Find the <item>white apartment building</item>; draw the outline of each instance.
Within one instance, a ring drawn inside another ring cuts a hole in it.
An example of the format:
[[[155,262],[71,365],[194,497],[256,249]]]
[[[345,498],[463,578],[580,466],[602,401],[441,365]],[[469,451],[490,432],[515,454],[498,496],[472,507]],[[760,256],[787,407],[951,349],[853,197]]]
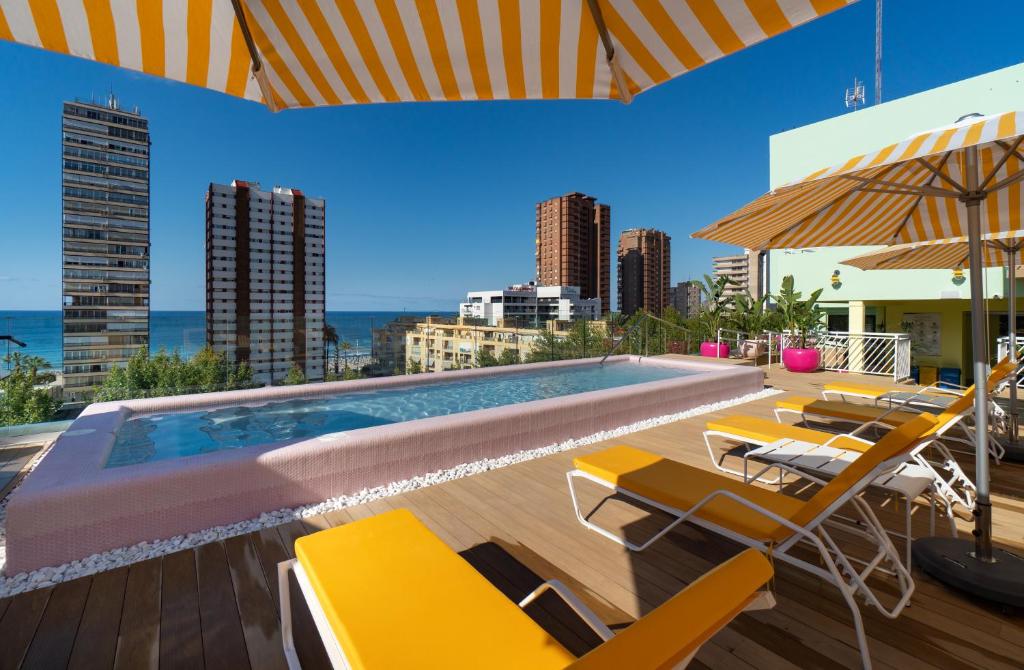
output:
[[[502,290],[468,292],[466,302],[460,304],[460,317],[485,320],[488,325],[495,326],[504,321],[517,323],[523,326],[540,326],[548,321],[597,320],[601,315],[601,302],[599,298],[584,299],[580,297],[580,288],[572,286],[539,286],[531,282],[526,284],[516,284]]]
[[[255,381],[267,384],[281,382],[296,364],[309,381],[324,379],[323,333],[325,302],[325,200],[306,197],[300,190],[276,187],[270,192],[260,190],[259,183],[235,180],[230,185],[210,184],[206,198],[206,341],[216,351],[226,353],[230,361],[247,362],[253,369]]]

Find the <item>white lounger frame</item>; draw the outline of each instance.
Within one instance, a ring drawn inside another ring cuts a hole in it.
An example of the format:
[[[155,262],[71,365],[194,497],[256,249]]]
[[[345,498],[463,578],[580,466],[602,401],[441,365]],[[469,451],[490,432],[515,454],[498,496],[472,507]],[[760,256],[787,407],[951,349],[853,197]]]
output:
[[[862,618],[855,596],[859,595],[886,617],[895,619],[908,604],[915,588],[913,579],[888,535],[869,506],[858,494],[874,479],[898,466],[905,458],[901,456],[880,464],[806,526],[802,527],[743,497],[727,490],[713,491],[688,510],[682,510],[656,501],[577,468],[567,473],[568,486],[576,517],[582,525],[633,551],[642,551],[680,524],[687,521],[749,547],[758,549],[775,559],[788,563],[835,585],[845,600],[852,614],[858,645],[865,670],[872,668]],[[590,521],[580,510],[574,481],[581,478],[676,517],[662,529],[641,544],[635,544]],[[722,497],[730,499],[792,531],[793,535],[780,543],[771,545],[735,532],[700,517],[694,514],[711,501]],[[825,528],[827,523],[845,504],[852,504],[860,517],[857,525],[830,523],[842,531],[859,536],[878,547],[874,556],[866,562],[847,556]],[[896,577],[900,597],[893,607],[886,608],[865,581],[876,569]],[[791,550],[800,542],[816,549],[822,565],[806,561],[792,554]],[[783,464],[771,464],[778,468],[820,485],[824,482]],[[863,565],[859,570],[854,564]]]
[[[338,670],[351,670],[350,665],[328,621],[327,617],[302,565],[295,558],[278,563],[278,586],[281,611],[281,622],[282,644],[287,664],[290,670],[302,670],[294,643],[289,573],[294,574],[321,638],[332,667]],[[544,582],[519,602],[519,607],[525,608],[548,590],[552,590],[604,641],[610,640],[615,633],[564,584],[555,578]],[[747,604],[743,611],[771,609],[776,603],[771,591],[759,591]],[[699,650],[700,646],[675,667],[686,667]]]
[[[942,501],[946,510],[952,536],[957,537],[958,533],[950,505],[938,493],[933,471],[911,462],[904,462],[893,471],[880,476],[869,485],[870,489],[880,492],[888,501],[903,498],[904,528],[902,532],[887,530],[890,535],[901,538],[905,543],[905,565],[910,569],[912,560],[912,513],[913,501],[922,496],[928,501],[929,513],[929,536],[935,535],[935,511],[937,502]],[[860,452],[834,448],[806,442],[784,439],[747,452],[744,456],[744,472],[747,473],[751,460],[761,468],[752,475],[744,475],[744,483],[758,482],[765,472],[774,469],[776,464],[781,464],[824,479],[830,479],[836,476],[848,465],[860,456]],[[784,483],[780,480],[777,484],[782,491]],[[776,446],[778,450],[768,450]],[[781,471],[779,480],[783,478]]]
[[[908,454],[907,459],[928,471],[934,480],[934,492],[944,504],[946,513],[956,535],[954,513],[956,505],[962,505],[968,512],[973,512],[976,492],[976,488],[972,480],[968,477],[943,441],[950,438],[945,434],[956,425],[961,423],[968,412],[959,414],[937,430],[932,439],[924,440]],[[777,441],[754,440],[746,436],[719,430],[706,430],[703,434],[706,446],[713,465],[721,471],[741,477],[746,481],[751,481],[744,454],[744,470],[738,471],[722,464],[731,451],[724,452],[717,459],[710,438],[718,437],[760,447],[767,446]],[[874,442],[861,437],[857,434],[876,423],[868,422],[850,433],[836,434],[819,446],[830,447],[840,438],[854,439],[870,447]],[[771,485],[781,484],[783,474],[772,480],[756,477],[752,480]],[[938,459],[925,457],[929,448],[938,455]]]
[[[801,421],[807,424],[822,424],[827,425],[834,422],[849,424],[859,426],[855,433],[869,426],[877,429],[890,430],[899,425],[886,422],[885,418],[889,413],[897,411],[914,411],[915,407],[904,405],[897,405],[889,408],[877,418],[867,422],[835,416],[780,407],[773,409],[777,422],[784,423],[781,414],[795,414],[801,417]],[[955,424],[964,433],[964,437],[959,437],[948,434],[948,428],[941,437],[944,442],[963,444],[965,452],[973,453],[974,445],[974,430],[961,419],[973,413],[973,407],[960,414],[961,418],[950,424],[950,428]],[[988,437],[989,451],[997,465],[1005,455],[1005,448],[990,433]],[[989,404],[994,407],[994,402]],[[928,411],[924,409],[919,411]]]

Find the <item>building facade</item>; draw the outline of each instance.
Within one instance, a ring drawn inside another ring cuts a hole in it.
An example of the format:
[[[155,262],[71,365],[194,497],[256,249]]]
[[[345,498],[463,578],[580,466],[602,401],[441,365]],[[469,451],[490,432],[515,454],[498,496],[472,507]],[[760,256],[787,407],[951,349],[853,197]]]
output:
[[[610,229],[611,213],[609,205],[598,203],[595,197],[576,192],[537,203],[536,208],[536,251],[537,283],[546,286],[579,286],[581,299],[600,299],[603,314],[610,312]]]
[[[87,401],[112,368],[125,365],[130,357],[149,343],[150,253],[149,216],[150,133],[147,120],[137,110],[122,110],[112,95],[105,104],[64,102],[62,117],[62,326],[64,398],[68,401]]]
[[[726,277],[730,280],[725,289],[725,295],[730,296],[748,294],[755,298],[761,297],[764,293],[764,289],[762,266],[764,262],[764,252],[750,250],[740,254],[716,257],[712,259],[714,277]]]
[[[669,303],[670,273],[671,269],[670,254],[670,236],[659,230],[641,228],[624,230],[620,235],[618,246],[618,310],[628,316],[641,309],[655,315],[660,315]]]
[[[675,286],[669,289],[669,304],[681,315],[685,318],[692,318],[699,314],[702,304],[702,295],[700,285],[698,281],[688,280],[690,281],[680,282]]]
[[[408,316],[400,316],[381,327],[372,330],[372,336],[371,353],[374,365],[381,373],[386,374],[394,372],[401,374],[405,373],[406,357],[406,334],[417,327],[418,322],[424,321],[424,317]]]
[[[496,358],[501,358],[508,351],[514,352],[517,360],[524,361],[545,332],[551,332],[558,338],[565,338],[573,324],[567,321],[550,321],[540,328],[522,328],[500,322],[494,326],[485,325],[478,319],[439,317],[427,317],[406,334],[406,371],[439,372],[447,370],[477,367],[479,352],[486,351]],[[595,355],[602,352],[602,342],[607,333],[604,321],[590,324],[595,339]]]
[[[469,292],[466,302],[460,304],[460,317],[480,319],[493,326],[501,322],[508,324],[516,323],[525,327],[542,327],[549,321],[595,320],[600,318],[602,311],[601,301],[597,298],[583,299],[580,295],[580,288],[573,286],[539,286],[532,282],[525,284],[512,285],[503,290]]]
[[[768,252],[766,285],[776,292],[784,276],[793,275],[796,289],[806,295],[817,289],[823,289],[819,304],[827,311],[830,331],[911,333],[914,365],[960,369],[963,383],[971,382],[971,338],[969,282],[950,270],[863,271],[840,263],[875,247],[824,247],[820,248],[772,250]],[[773,135],[770,139],[770,184],[773,189],[829,165],[837,164],[924,131],[949,124],[971,112],[993,113],[1024,108],[1024,64],[1016,65]],[[1010,277],[1005,268],[984,268],[988,313],[989,351],[996,352],[995,338],[1008,332],[1006,296]],[[1018,305],[1018,313],[1024,317],[1024,299]],[[1018,319],[1018,332],[1024,331],[1024,318]],[[1018,296],[1024,296],[1024,289],[1018,278]]]
[[[271,384],[282,381],[296,365],[309,381],[322,380],[325,374],[323,337],[325,298],[325,200],[307,197],[300,190],[276,187],[271,191],[262,191],[258,183],[235,180],[230,185],[210,184],[206,197],[206,341],[216,351],[226,353],[230,360],[251,365],[256,382]]]

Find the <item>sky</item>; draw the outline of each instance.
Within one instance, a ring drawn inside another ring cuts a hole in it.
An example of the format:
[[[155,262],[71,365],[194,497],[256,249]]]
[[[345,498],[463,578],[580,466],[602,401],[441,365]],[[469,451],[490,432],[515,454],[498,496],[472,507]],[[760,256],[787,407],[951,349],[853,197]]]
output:
[[[327,200],[327,307],[331,310],[454,310],[467,291],[493,289],[534,278],[535,203],[570,191],[582,191],[612,206],[612,237],[630,227],[655,227],[672,235],[672,282],[699,277],[710,270],[712,256],[736,251],[724,245],[689,239],[689,234],[762,194],[768,187],[768,141],[772,134],[845,113],[843,94],[856,76],[865,82],[870,101],[873,88],[874,2],[864,1],[650,90],[627,105],[612,101],[560,101],[412,103],[291,110],[273,114],[260,105],[182,84],[0,41],[2,154],[0,180],[7,195],[0,216],[0,310],[60,309],[61,101],[116,93],[125,108],[137,105],[150,122],[152,138],[151,195],[152,309],[159,310],[204,309],[204,194],[209,183],[240,179],[293,187]],[[966,36],[954,35],[964,3],[951,0],[901,0],[884,5],[884,99],[890,100],[1021,62],[1020,35],[1024,6],[1019,0],[985,1],[987,21],[973,18]]]

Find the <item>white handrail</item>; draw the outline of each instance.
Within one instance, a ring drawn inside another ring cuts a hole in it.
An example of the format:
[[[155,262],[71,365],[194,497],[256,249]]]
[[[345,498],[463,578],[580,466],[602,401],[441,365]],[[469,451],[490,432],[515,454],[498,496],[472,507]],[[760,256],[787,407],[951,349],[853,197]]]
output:
[[[910,377],[911,357],[911,340],[908,333],[859,333],[844,331],[828,331],[813,337],[813,347],[821,351],[821,367],[826,370],[890,376],[897,382]],[[786,347],[795,336],[785,332],[782,336]]]

